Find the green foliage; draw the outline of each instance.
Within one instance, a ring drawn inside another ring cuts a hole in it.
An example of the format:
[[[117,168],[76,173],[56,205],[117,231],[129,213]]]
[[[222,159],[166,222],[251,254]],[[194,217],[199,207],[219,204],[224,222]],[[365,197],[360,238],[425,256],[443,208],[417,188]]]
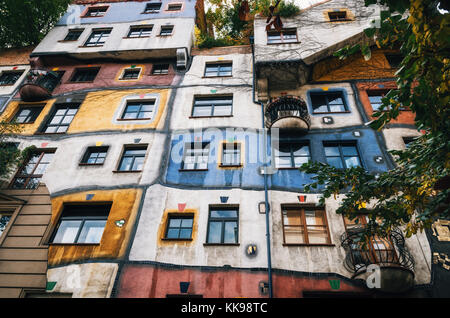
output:
[[[46,35],[61,16],[66,10],[72,0],[0,0],[0,47],[4,48],[11,47],[21,47],[38,44],[41,39]]]
[[[211,36],[207,35],[200,35],[198,41],[198,45],[197,43],[198,48],[210,48],[215,47],[230,46],[235,44],[230,40],[225,38],[217,38],[217,39]]]

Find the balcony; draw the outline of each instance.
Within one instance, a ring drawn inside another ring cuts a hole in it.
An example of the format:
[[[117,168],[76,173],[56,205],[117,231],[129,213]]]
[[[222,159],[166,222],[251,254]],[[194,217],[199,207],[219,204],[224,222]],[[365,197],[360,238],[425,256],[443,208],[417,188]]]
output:
[[[58,84],[60,80],[59,74],[55,72],[33,69],[35,70],[30,70],[26,77],[24,82],[20,88],[19,92],[22,100],[27,102],[31,102],[40,101],[50,98],[54,89]]]
[[[305,101],[301,97],[287,95],[272,100],[268,104],[265,111],[266,127],[269,128],[295,129],[301,132],[306,132],[310,129],[311,121]]]
[[[350,271],[354,273],[352,278],[365,281],[375,273],[367,268],[371,265],[378,265],[380,270],[380,287],[379,291],[390,293],[402,293],[407,291],[414,285],[414,259],[405,247],[405,240],[400,230],[392,230],[387,237],[381,237],[375,236],[369,240],[361,241],[359,240],[362,229],[344,233],[341,238],[342,246],[346,251],[346,257],[343,265]]]

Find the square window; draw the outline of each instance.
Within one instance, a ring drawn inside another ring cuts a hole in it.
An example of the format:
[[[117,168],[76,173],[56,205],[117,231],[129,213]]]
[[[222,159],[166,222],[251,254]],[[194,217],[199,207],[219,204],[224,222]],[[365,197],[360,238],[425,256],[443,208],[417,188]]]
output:
[[[56,230],[52,236],[51,243],[56,244],[99,244],[101,240],[107,221],[112,204],[106,204],[84,205],[65,205],[61,214]]]
[[[127,101],[126,106],[121,118],[123,120],[151,120],[153,117],[155,109],[155,100],[144,100],[142,101]]]
[[[232,74],[232,63],[207,63],[205,67],[205,71],[204,76],[207,77],[212,77],[231,76]]]
[[[107,29],[103,30],[95,30],[93,31],[84,45],[86,47],[88,47],[103,46],[106,40],[109,36],[111,32],[111,29]]]
[[[19,169],[12,182],[9,188],[18,189],[33,189],[37,188],[45,171],[50,163],[53,157],[54,151],[39,152],[39,151],[31,154],[26,163]]]
[[[72,29],[74,30],[69,30],[65,38],[64,37],[64,41],[77,41],[81,35],[83,33],[84,29]]]
[[[195,97],[193,106],[192,117],[204,117],[227,116],[232,116],[232,104],[233,96],[222,96],[220,97]]]
[[[136,38],[149,37],[151,34],[153,27],[153,25],[149,25],[147,26],[133,26],[131,27],[129,32],[128,35],[129,38]]]
[[[274,154],[275,164],[276,168],[299,168],[303,164],[309,162],[311,159],[309,143],[304,141],[298,141],[286,137],[282,137],[278,143],[278,150],[276,147],[274,150]]]
[[[44,126],[43,133],[65,133],[77,112],[79,107],[79,104],[61,104],[56,106],[53,114]]]
[[[347,21],[349,21],[349,19],[346,11],[336,11],[332,12],[328,12],[328,14],[330,22]]]
[[[19,110],[14,117],[13,121],[20,124],[29,124],[34,123],[34,122],[41,112],[44,106],[45,105],[41,105],[37,106],[20,106]]]
[[[239,240],[239,235],[238,231],[239,225],[238,208],[232,207],[212,207],[209,212],[208,227],[207,239],[207,243],[212,244],[237,244]]]
[[[24,71],[3,71],[0,75],[0,86],[14,85],[21,76],[22,75]]]
[[[170,214],[168,219],[165,237],[167,239],[175,239],[184,240],[192,238],[193,222],[194,216],[192,215],[188,215]]]
[[[120,80],[138,80],[141,72],[141,68],[130,68],[124,70]]]
[[[155,64],[154,66],[153,64],[152,74],[155,75],[163,75],[168,74],[169,70],[169,64]]]
[[[99,68],[83,68],[79,69],[76,69],[70,81],[71,82],[93,82],[97,75],[99,71]]]
[[[326,159],[328,164],[337,168],[349,168],[358,166],[362,166],[361,161],[357,147],[355,142],[347,142],[324,142],[324,147]]]
[[[347,112],[348,110],[346,102],[344,98],[344,94],[341,92],[326,92],[328,93],[320,92],[310,92],[311,104],[312,102],[313,113],[317,114],[318,113],[332,113]]]
[[[161,27],[160,36],[168,36],[172,35],[173,30],[174,26],[163,26]]]
[[[161,8],[162,3],[147,3],[145,8],[144,13],[159,13]]]
[[[109,147],[105,146],[97,147],[89,147],[88,148],[85,153],[80,164],[89,165],[103,165],[105,161],[107,153]]]
[[[89,7],[84,16],[85,17],[103,17],[108,9],[108,6],[103,6],[99,7]]]
[[[182,167],[183,170],[208,170],[208,162],[209,156],[210,144],[205,142],[195,142],[193,143],[186,143],[185,146]]]
[[[223,143],[222,146],[222,158],[220,164],[220,166],[227,167],[233,167],[240,166],[242,165],[241,158],[241,145],[242,144],[233,142],[234,143]]]
[[[167,10],[168,11],[180,11],[182,7],[182,4],[180,3],[176,3],[172,4],[169,4]]]
[[[142,171],[146,153],[147,149],[147,146],[136,146],[125,146],[123,154],[119,164],[118,171]]]

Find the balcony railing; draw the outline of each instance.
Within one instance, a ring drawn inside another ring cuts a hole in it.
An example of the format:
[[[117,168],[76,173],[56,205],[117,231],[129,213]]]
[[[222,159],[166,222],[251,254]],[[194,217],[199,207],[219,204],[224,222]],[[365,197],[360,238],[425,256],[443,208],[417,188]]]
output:
[[[307,106],[304,100],[300,97],[287,95],[275,99],[269,102],[265,110],[266,126],[268,128],[276,128],[297,129],[303,131],[308,131],[311,125],[311,121]]]
[[[22,100],[30,102],[43,100],[47,99],[51,97],[53,91],[60,81],[60,77],[58,73],[50,71],[41,70],[33,69],[35,70],[30,70],[26,77],[24,82],[21,87],[19,91]]]

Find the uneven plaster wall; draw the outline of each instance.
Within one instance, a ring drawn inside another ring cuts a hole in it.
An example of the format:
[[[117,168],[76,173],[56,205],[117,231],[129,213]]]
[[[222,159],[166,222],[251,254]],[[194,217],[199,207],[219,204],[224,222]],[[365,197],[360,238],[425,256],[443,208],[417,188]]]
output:
[[[389,150],[405,150],[405,143],[403,139],[405,137],[417,137],[422,135],[417,129],[412,127],[410,128],[389,127],[382,130],[384,138],[386,141],[386,148]]]

